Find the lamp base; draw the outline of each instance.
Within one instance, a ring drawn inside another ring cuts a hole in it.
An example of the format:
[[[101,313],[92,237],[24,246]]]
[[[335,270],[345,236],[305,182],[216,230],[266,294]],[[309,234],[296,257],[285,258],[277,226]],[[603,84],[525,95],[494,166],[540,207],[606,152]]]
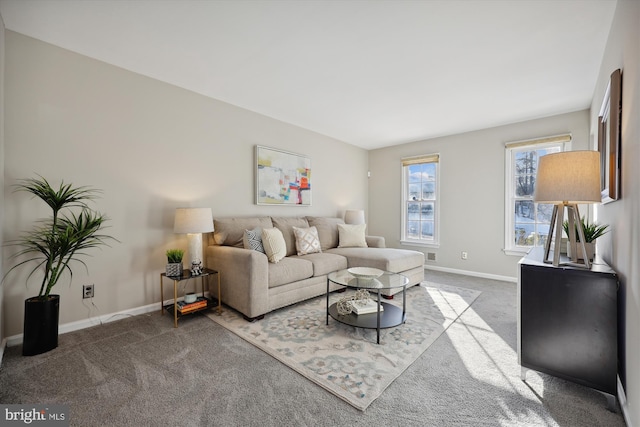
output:
[[[191,266],[193,262],[201,262],[203,256],[202,237],[202,233],[187,233],[188,241],[189,266]]]
[[[577,255],[577,245],[580,244],[583,254],[587,252],[584,242],[585,242],[584,230],[582,229],[579,212],[578,205],[574,203],[563,202],[554,205],[551,220],[549,232],[546,243],[543,261],[546,263],[551,263],[557,267],[560,265],[560,256],[562,240],[562,234],[564,218],[564,208],[567,207],[569,236],[568,247],[571,254],[571,261],[567,263],[562,263],[562,265],[568,265],[576,267],[583,267],[589,269],[591,268],[589,257],[584,257],[583,263],[579,262]],[[554,254],[553,261],[548,260],[554,233],[555,230]],[[576,239],[576,230],[577,228],[579,239],[578,243]],[[576,224],[580,225],[576,228]]]

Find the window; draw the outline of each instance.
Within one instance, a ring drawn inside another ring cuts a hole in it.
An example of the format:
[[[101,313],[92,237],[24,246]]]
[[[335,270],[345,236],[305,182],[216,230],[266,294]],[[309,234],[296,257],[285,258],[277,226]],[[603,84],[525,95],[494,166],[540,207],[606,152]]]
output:
[[[533,202],[537,169],[539,158],[547,154],[568,150],[572,135],[561,135],[546,138],[510,143],[506,144],[506,198],[505,204],[506,208],[505,252],[520,255],[534,246],[544,246],[548,235],[553,208],[553,204],[539,204]]]
[[[438,243],[438,194],[439,184],[438,180],[439,162],[439,154],[433,154],[402,159],[403,192],[402,219],[402,235],[401,239],[403,243],[434,245]]]

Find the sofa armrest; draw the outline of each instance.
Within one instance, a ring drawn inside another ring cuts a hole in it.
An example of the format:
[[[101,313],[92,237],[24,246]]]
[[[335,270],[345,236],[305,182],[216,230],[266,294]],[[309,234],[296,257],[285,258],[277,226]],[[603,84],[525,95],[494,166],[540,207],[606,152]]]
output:
[[[385,238],[381,236],[365,236],[366,242],[368,246],[368,247],[385,248]]]
[[[228,246],[211,245],[206,248],[206,266],[220,272],[220,276],[222,292],[221,298],[224,303],[240,312],[249,318],[253,318],[268,313],[268,260],[265,254],[252,250]]]

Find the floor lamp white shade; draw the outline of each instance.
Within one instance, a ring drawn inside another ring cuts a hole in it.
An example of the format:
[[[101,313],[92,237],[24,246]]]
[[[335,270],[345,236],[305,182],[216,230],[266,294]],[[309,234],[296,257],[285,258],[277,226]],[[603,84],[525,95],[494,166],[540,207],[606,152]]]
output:
[[[178,234],[187,234],[189,247],[188,249],[189,259],[189,267],[193,261],[203,261],[202,238],[202,233],[214,231],[212,212],[210,208],[177,208],[175,213],[174,232]]]
[[[564,208],[567,207],[568,215],[569,244],[572,250],[572,262],[577,263],[577,244],[575,231],[577,229],[584,256],[584,265],[589,268],[590,264],[584,243],[585,239],[578,208],[578,204],[586,204],[597,203],[601,201],[600,185],[600,153],[595,151],[569,151],[558,153],[548,154],[539,158],[533,201],[540,203],[550,203],[554,204],[548,236],[545,247],[544,261],[547,262],[553,236],[555,231],[554,253],[553,266],[559,266],[560,248],[564,217]]]
[[[364,210],[346,210],[345,215],[345,219],[344,219],[346,224],[364,224],[365,222],[365,215]]]

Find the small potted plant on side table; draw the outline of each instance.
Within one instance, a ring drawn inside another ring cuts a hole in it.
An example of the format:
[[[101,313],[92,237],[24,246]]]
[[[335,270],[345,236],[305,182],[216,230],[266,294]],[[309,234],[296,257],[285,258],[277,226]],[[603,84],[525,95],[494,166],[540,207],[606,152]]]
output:
[[[595,240],[606,233],[609,225],[599,225],[595,223],[590,223],[582,217],[581,220],[581,224],[585,238],[585,248],[590,261],[593,260],[595,253]],[[584,259],[584,256],[581,245],[577,245],[577,259]],[[563,224],[564,232],[569,236],[569,228],[568,221],[564,220]],[[567,256],[572,257],[570,242],[567,242]],[[577,223],[575,232],[576,236],[576,241],[580,243],[580,238],[578,232]]]
[[[184,253],[184,250],[180,249],[170,249],[166,251],[167,260],[166,271],[166,276],[173,277],[181,276],[183,272],[183,268],[182,261]]]

